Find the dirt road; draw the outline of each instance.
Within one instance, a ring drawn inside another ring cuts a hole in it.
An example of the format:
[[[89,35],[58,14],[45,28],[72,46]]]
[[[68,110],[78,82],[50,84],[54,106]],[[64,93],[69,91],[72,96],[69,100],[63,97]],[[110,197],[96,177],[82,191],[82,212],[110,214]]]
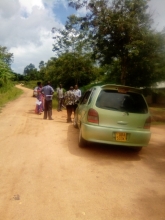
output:
[[[80,149],[77,144],[78,134],[78,130],[74,128],[72,124],[66,124],[66,111],[61,112],[53,111],[53,121],[41,119],[44,116],[34,114],[35,98],[32,97],[32,90],[23,88],[24,93],[21,97],[7,105],[0,114],[0,220],[91,220],[154,220],[165,219],[165,125],[152,127],[152,137],[149,146],[145,148],[139,153],[135,153],[126,149],[118,148],[102,145],[92,145],[84,149]]]

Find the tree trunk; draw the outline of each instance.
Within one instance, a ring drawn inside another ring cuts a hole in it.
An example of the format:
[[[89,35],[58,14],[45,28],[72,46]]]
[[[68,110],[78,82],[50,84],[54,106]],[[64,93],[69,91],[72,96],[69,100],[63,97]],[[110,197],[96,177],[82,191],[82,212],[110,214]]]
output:
[[[126,62],[126,58],[123,58],[121,62],[121,84],[124,85],[126,84],[126,80],[127,70]]]

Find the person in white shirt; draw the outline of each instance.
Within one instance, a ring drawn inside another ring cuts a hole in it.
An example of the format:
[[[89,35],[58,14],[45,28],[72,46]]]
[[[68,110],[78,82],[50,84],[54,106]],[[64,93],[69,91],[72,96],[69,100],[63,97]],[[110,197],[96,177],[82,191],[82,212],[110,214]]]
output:
[[[58,107],[57,111],[62,111],[62,109],[64,98],[64,88],[63,90],[62,85],[61,83],[57,89],[57,95],[58,103]]]
[[[78,85],[75,85],[73,92],[75,96],[75,100],[76,98],[75,103],[73,107],[74,114],[78,105],[79,100],[81,97],[81,91],[78,87]]]
[[[67,123],[73,122],[72,121],[72,119],[71,118],[75,102],[75,96],[73,92],[73,88],[71,85],[70,88],[65,94],[65,102],[67,113]]]

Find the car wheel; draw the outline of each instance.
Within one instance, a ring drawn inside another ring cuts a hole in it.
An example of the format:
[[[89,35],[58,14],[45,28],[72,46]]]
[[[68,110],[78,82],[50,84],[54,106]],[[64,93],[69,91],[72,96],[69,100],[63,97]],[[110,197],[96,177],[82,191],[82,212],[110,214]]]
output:
[[[80,126],[79,135],[79,140],[78,141],[79,147],[84,148],[86,145],[87,147],[87,141],[83,139],[82,134],[82,130]]]

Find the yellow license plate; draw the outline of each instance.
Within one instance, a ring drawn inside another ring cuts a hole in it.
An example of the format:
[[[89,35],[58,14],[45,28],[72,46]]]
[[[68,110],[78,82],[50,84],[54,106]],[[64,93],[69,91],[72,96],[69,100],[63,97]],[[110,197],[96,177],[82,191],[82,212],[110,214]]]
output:
[[[123,132],[117,132],[116,135],[116,141],[123,141],[123,142],[127,140],[127,134]]]

